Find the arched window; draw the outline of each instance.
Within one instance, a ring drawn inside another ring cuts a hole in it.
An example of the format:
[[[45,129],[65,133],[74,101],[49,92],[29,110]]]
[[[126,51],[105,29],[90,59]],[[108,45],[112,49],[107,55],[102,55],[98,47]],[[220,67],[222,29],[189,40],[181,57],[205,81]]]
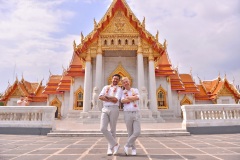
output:
[[[82,110],[83,108],[83,89],[80,87],[75,93],[75,102],[74,109],[77,110]]]
[[[112,38],[111,43],[111,45],[114,45],[114,40]]]
[[[135,40],[133,38],[132,43],[132,45],[135,45]]]
[[[128,45],[128,40],[126,38],[125,43],[125,45]]]
[[[118,43],[118,45],[121,45],[121,40],[119,38]]]
[[[104,40],[104,45],[107,45],[107,40]]]
[[[167,103],[166,100],[166,91],[161,87],[160,87],[157,92],[157,99],[158,109],[168,109]]]

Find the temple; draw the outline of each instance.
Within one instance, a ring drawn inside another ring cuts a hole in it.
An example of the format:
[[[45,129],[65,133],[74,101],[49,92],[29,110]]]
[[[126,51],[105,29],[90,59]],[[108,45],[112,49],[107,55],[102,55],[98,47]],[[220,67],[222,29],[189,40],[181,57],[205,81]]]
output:
[[[191,74],[184,74],[179,72],[178,69],[173,67],[169,57],[166,39],[162,44],[158,40],[158,31],[155,36],[145,29],[145,19],[139,21],[128,5],[125,0],[114,0],[103,17],[99,22],[93,21],[94,29],[85,37],[81,32],[81,40],[80,44],[73,43],[73,50],[72,59],[67,69],[63,69],[62,75],[56,75],[50,74],[46,86],[42,86],[42,83],[32,83],[28,82],[23,79],[20,81],[16,80],[14,84],[9,86],[0,100],[6,105],[16,105],[17,98],[22,95],[30,97],[30,105],[50,105],[57,106],[56,118],[89,118],[92,114],[99,115],[102,104],[98,100],[97,107],[93,107],[92,98],[93,93],[99,94],[103,86],[111,83],[111,76],[117,73],[123,76],[128,76],[132,83],[132,86],[139,89],[141,96],[141,109],[146,121],[155,121],[159,122],[163,119],[180,118],[182,114],[181,109],[181,105],[188,104],[234,104],[239,102],[240,94],[236,87],[228,81],[225,76],[222,80],[219,75],[215,80],[204,81],[200,80],[200,84],[196,84]]]

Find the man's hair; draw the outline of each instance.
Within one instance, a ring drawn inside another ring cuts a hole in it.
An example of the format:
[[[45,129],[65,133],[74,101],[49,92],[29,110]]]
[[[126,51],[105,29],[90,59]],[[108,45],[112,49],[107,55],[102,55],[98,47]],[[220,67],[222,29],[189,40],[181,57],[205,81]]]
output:
[[[113,78],[115,76],[119,77],[119,81],[121,78],[122,77],[118,74],[115,74],[111,77]]]
[[[126,80],[130,81],[128,77],[124,77],[120,80],[122,81]]]

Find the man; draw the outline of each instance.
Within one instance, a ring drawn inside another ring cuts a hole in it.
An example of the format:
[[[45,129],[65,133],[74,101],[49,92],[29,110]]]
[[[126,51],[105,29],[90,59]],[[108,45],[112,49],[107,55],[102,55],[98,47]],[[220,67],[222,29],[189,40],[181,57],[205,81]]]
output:
[[[104,87],[99,95],[99,99],[103,101],[103,105],[101,117],[101,122],[100,127],[101,131],[105,137],[108,141],[108,148],[107,155],[111,155],[113,154],[115,155],[117,153],[120,146],[116,141],[115,139],[116,137],[116,127],[117,121],[119,114],[119,102],[121,97],[122,91],[122,90],[118,85],[119,82],[121,77],[119,74],[115,74],[112,78],[112,84]],[[110,131],[108,131],[108,123],[110,126]]]
[[[140,134],[141,130],[140,123],[139,104],[139,93],[138,89],[130,87],[130,81],[127,77],[123,77],[122,80],[122,84],[125,89],[122,94],[121,101],[124,105],[124,119],[126,124],[128,135],[127,143],[126,143],[124,147],[124,151],[126,155],[129,155],[129,150],[131,147],[132,151],[132,155],[136,155],[136,151],[135,142],[137,138]]]
[[[25,97],[23,95],[22,97],[21,95],[20,100],[17,101],[17,105],[20,106],[27,106],[29,104],[28,99],[28,97],[23,98]]]

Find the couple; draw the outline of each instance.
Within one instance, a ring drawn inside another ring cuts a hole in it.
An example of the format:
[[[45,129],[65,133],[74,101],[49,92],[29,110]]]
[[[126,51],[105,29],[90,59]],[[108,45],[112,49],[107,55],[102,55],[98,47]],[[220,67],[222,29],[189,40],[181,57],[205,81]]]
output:
[[[132,149],[132,155],[136,155],[136,151],[135,142],[141,131],[140,123],[139,106],[138,102],[139,98],[139,93],[138,89],[130,87],[130,82],[127,77],[123,77],[121,81],[123,86],[126,89],[122,91],[118,84],[121,78],[120,74],[115,74],[112,78],[112,84],[104,87],[99,95],[99,99],[103,101],[103,105],[101,117],[101,123],[100,127],[101,131],[107,140],[108,142],[108,148],[107,155],[114,155],[118,152],[120,145],[116,140],[116,127],[117,121],[119,114],[119,102],[123,103],[124,107],[124,118],[126,125],[128,134],[128,138],[126,143],[124,147],[124,151],[126,155],[129,155],[129,149]],[[108,124],[110,124],[110,131],[108,131]]]

